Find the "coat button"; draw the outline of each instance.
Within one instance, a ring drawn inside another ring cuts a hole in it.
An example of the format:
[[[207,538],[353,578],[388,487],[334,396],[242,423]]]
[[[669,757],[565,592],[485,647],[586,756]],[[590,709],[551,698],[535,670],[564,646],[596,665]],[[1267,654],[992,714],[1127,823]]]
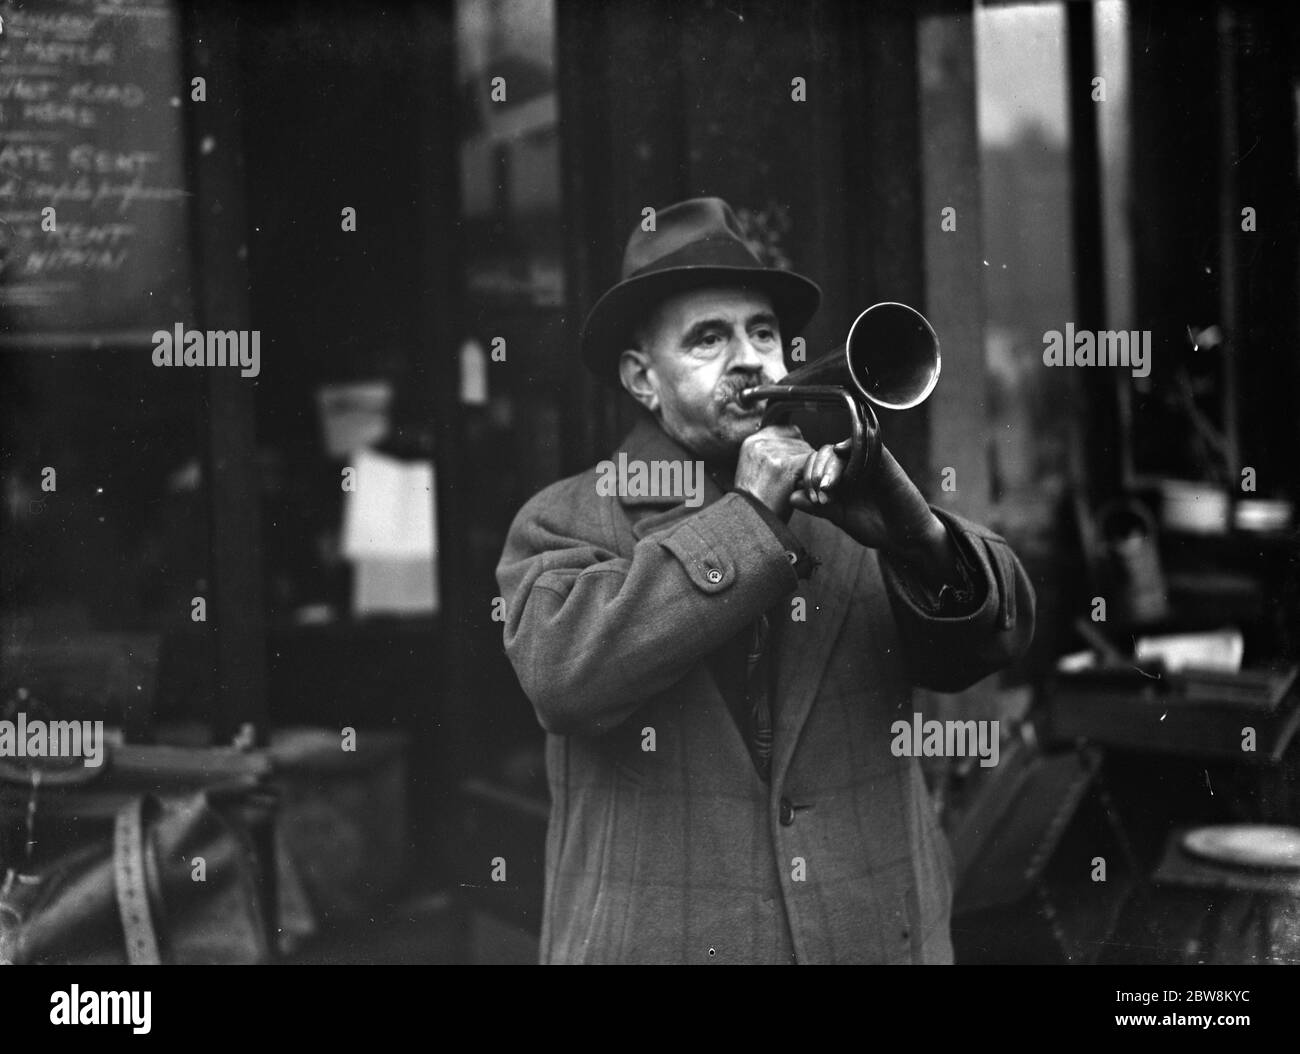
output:
[[[797,564],[798,558],[797,554],[793,551],[786,551],[785,556],[788,562],[792,565]]]
[[[779,807],[779,821],[781,825],[789,827],[794,823],[795,815],[794,807],[789,799],[784,797],[780,800]]]
[[[706,576],[708,581],[713,584],[720,583],[724,575],[718,568],[710,568],[707,572]]]

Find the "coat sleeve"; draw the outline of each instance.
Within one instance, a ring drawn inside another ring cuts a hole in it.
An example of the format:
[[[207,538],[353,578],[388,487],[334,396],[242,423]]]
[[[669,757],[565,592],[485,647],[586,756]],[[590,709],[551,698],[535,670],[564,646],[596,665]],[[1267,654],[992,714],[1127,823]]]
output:
[[[934,511],[944,523],[975,575],[976,595],[982,597],[975,610],[953,617],[937,617],[909,581],[886,559],[880,559],[881,570],[898,627],[912,683],[943,692],[959,691],[1013,662],[1027,651],[1034,633],[1036,597],[1027,575],[1005,538],[938,507]]]
[[[629,559],[609,549],[600,521],[584,522],[577,510],[594,507],[560,483],[532,499],[514,519],[496,574],[506,605],[504,648],[543,728],[552,733],[597,735],[618,725],[646,701],[685,676],[691,668],[796,587],[798,579],[781,543],[742,496],[733,493],[637,542]]]

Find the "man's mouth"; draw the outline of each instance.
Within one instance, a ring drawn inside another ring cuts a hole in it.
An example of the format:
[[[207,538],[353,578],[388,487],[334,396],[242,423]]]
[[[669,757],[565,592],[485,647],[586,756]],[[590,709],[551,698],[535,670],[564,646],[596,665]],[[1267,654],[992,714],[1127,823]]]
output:
[[[736,416],[746,417],[761,415],[763,407],[760,402],[751,402],[742,400],[738,394],[726,401],[723,405],[724,410]]]
[[[742,398],[743,393],[761,382],[756,382],[752,384],[748,383],[742,386],[732,388],[724,392],[722,398],[722,404],[723,408],[741,416],[748,416],[762,413],[764,400],[751,401]]]

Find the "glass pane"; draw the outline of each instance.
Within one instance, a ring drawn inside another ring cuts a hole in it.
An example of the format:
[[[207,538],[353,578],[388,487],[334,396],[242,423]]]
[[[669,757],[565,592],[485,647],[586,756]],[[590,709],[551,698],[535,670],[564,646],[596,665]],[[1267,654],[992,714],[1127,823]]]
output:
[[[204,714],[213,697],[211,627],[192,619],[194,597],[210,597],[208,496],[203,473],[205,372],[155,368],[151,332],[193,318],[183,124],[182,32],[176,4],[77,5],[75,10],[35,3],[5,8],[0,35],[0,495],[0,719],[98,720],[140,735],[162,711]]]
[[[990,380],[990,421],[993,497],[1004,529],[1046,530],[1067,480],[1067,423],[1071,409],[1067,371],[1043,368],[1043,334],[1063,327],[1074,315],[1066,65],[1065,12],[1060,2],[976,8],[978,106],[987,305],[986,362]]]

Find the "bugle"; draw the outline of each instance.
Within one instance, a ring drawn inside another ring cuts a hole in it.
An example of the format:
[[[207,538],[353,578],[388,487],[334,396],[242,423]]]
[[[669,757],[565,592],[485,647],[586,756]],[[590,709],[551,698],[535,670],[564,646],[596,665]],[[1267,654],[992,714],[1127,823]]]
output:
[[[766,401],[761,425],[784,423],[804,411],[822,420],[815,436],[801,424],[805,438],[814,446],[846,439],[850,441],[844,478],[850,481],[864,477],[878,462],[881,441],[879,423],[874,407],[897,410],[913,408],[928,398],[937,383],[941,364],[939,338],[923,314],[902,303],[882,302],[863,310],[852,324],[844,344],[825,355],[790,372],[777,383],[745,389],[739,397],[746,405]],[[841,428],[838,420],[846,416],[848,434],[825,435],[828,429]]]

